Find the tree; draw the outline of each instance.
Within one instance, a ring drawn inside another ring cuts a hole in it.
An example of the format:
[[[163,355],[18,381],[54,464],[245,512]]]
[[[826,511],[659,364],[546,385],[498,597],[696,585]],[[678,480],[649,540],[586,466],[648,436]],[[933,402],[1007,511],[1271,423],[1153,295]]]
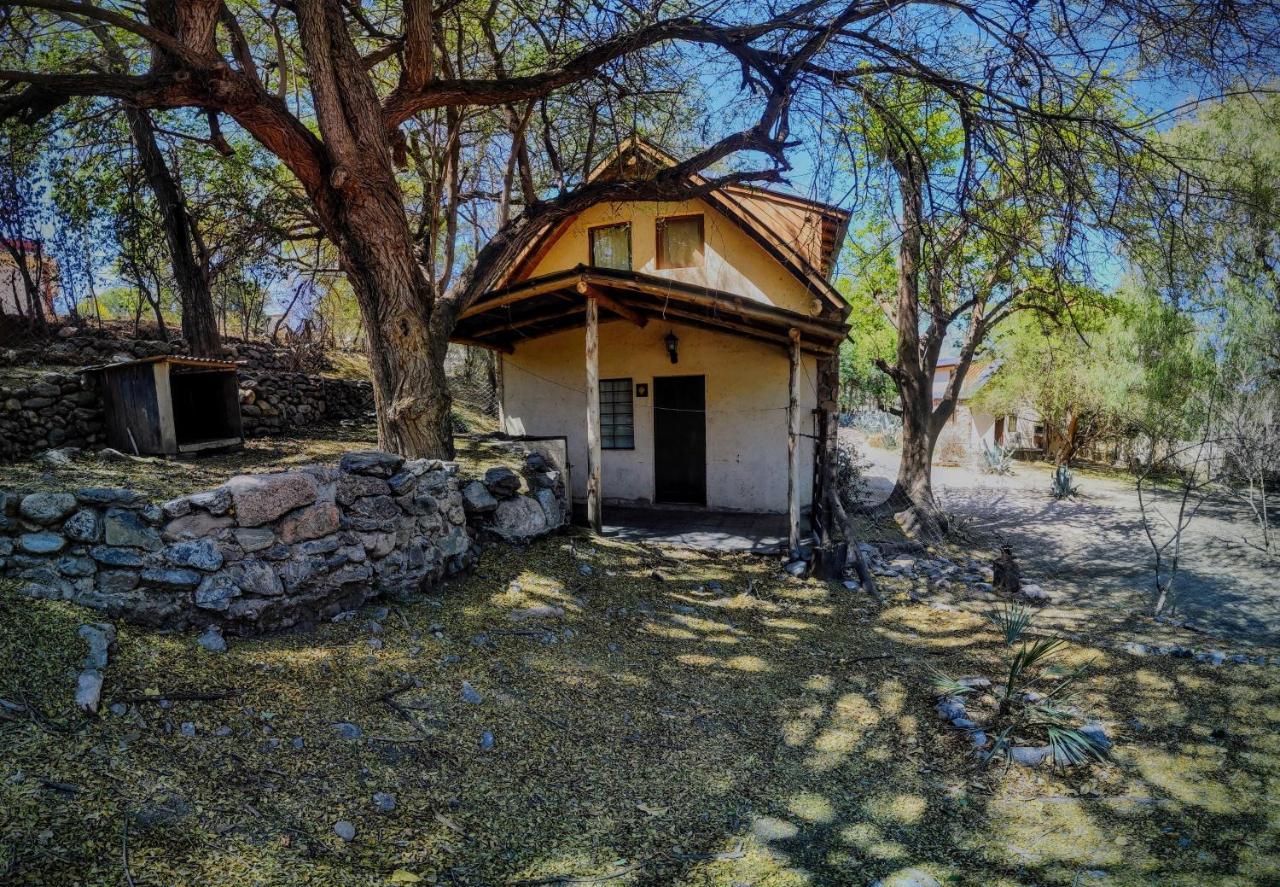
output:
[[[75,96],[105,97],[145,110],[197,109],[216,127],[227,117],[280,159],[299,184],[315,227],[332,243],[364,315],[383,446],[414,456],[452,451],[444,358],[456,317],[541,230],[601,199],[684,199],[728,182],[778,181],[787,169],[794,119],[809,115],[816,140],[826,132],[824,96],[887,76],[921,82],[953,98],[974,144],[1023,120],[1093,128],[1132,139],[1077,100],[1081,89],[1110,89],[1129,73],[1114,66],[1128,58],[1195,59],[1197,69],[1229,61],[1237,71],[1274,48],[1274,4],[1194,1],[1172,7],[1154,0],[1039,5],[1015,0],[976,5],[905,0],[801,0],[775,5],[693,8],[548,0],[535,4],[463,3],[435,6],[428,0],[407,0],[372,9],[335,0],[228,4],[220,0],[160,0],[146,5],[143,19],[131,4],[77,0],[16,0],[8,6],[5,82],[19,85],[0,103],[0,116],[36,121]],[[689,128],[687,159],[642,181],[583,181],[582,173],[612,144],[595,127],[604,118],[645,129],[665,95],[687,96],[688,107],[714,103],[716,92],[688,95],[728,70],[739,74],[739,94],[720,97],[717,110]],[[83,34],[86,23],[103,24],[126,46],[128,73],[114,71]],[[503,170],[498,190],[467,195],[463,169]],[[56,64],[33,72],[18,61],[31,47],[61,45]],[[396,167],[414,160],[420,181],[411,189]],[[483,215],[495,215],[501,225],[482,241]],[[425,224],[411,225],[412,202],[421,202]],[[927,374],[905,366],[913,392]],[[703,185],[691,186],[690,173],[713,171]],[[747,152],[764,162],[722,164]],[[466,266],[452,273],[452,260],[467,252]],[[1115,39],[1130,28],[1139,42]]]

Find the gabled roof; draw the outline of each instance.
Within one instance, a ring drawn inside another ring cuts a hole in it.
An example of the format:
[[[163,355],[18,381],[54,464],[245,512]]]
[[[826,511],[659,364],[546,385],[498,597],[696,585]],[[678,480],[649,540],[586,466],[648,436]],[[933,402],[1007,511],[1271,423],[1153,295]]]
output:
[[[847,304],[830,282],[836,258],[850,221],[851,213],[831,205],[769,189],[734,184],[722,187],[700,197],[744,231],[793,274],[843,316],[848,312]],[[675,166],[679,160],[653,144],[636,136],[626,140],[591,172],[587,181],[645,177],[660,169]],[[527,278],[547,250],[573,224],[572,217],[558,224],[546,226],[500,279],[499,286],[513,284]],[[695,174],[689,178],[694,185],[706,182],[703,176]]]

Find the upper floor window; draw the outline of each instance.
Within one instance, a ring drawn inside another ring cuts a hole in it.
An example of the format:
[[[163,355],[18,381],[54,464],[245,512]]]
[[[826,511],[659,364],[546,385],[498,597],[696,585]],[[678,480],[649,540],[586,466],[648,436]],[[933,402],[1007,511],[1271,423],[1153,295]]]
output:
[[[657,268],[662,269],[698,267],[703,266],[704,246],[703,215],[687,215],[661,218],[657,222]]]
[[[629,222],[589,228],[590,264],[595,267],[622,270],[632,270],[631,239],[631,227]]]

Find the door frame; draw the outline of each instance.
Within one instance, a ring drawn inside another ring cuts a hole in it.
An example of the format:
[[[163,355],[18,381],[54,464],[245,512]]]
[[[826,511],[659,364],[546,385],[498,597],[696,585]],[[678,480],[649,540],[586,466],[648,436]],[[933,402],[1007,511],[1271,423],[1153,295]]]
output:
[[[651,380],[651,395],[653,407],[653,503],[664,507],[681,508],[708,508],[707,418],[707,377],[705,373],[680,373],[660,376],[654,375]],[[702,485],[700,501],[664,501],[659,498],[658,478],[659,462],[661,454],[658,443],[658,431],[659,419],[658,395],[659,381],[669,379],[700,379],[702,383],[703,402],[702,415]]]

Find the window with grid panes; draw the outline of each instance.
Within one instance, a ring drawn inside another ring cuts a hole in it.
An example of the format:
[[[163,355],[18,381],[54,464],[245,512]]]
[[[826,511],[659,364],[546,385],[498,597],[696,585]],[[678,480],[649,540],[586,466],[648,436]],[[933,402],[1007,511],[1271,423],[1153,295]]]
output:
[[[600,428],[602,449],[634,449],[634,439],[632,381],[629,377],[621,379],[604,379],[600,381]]]

